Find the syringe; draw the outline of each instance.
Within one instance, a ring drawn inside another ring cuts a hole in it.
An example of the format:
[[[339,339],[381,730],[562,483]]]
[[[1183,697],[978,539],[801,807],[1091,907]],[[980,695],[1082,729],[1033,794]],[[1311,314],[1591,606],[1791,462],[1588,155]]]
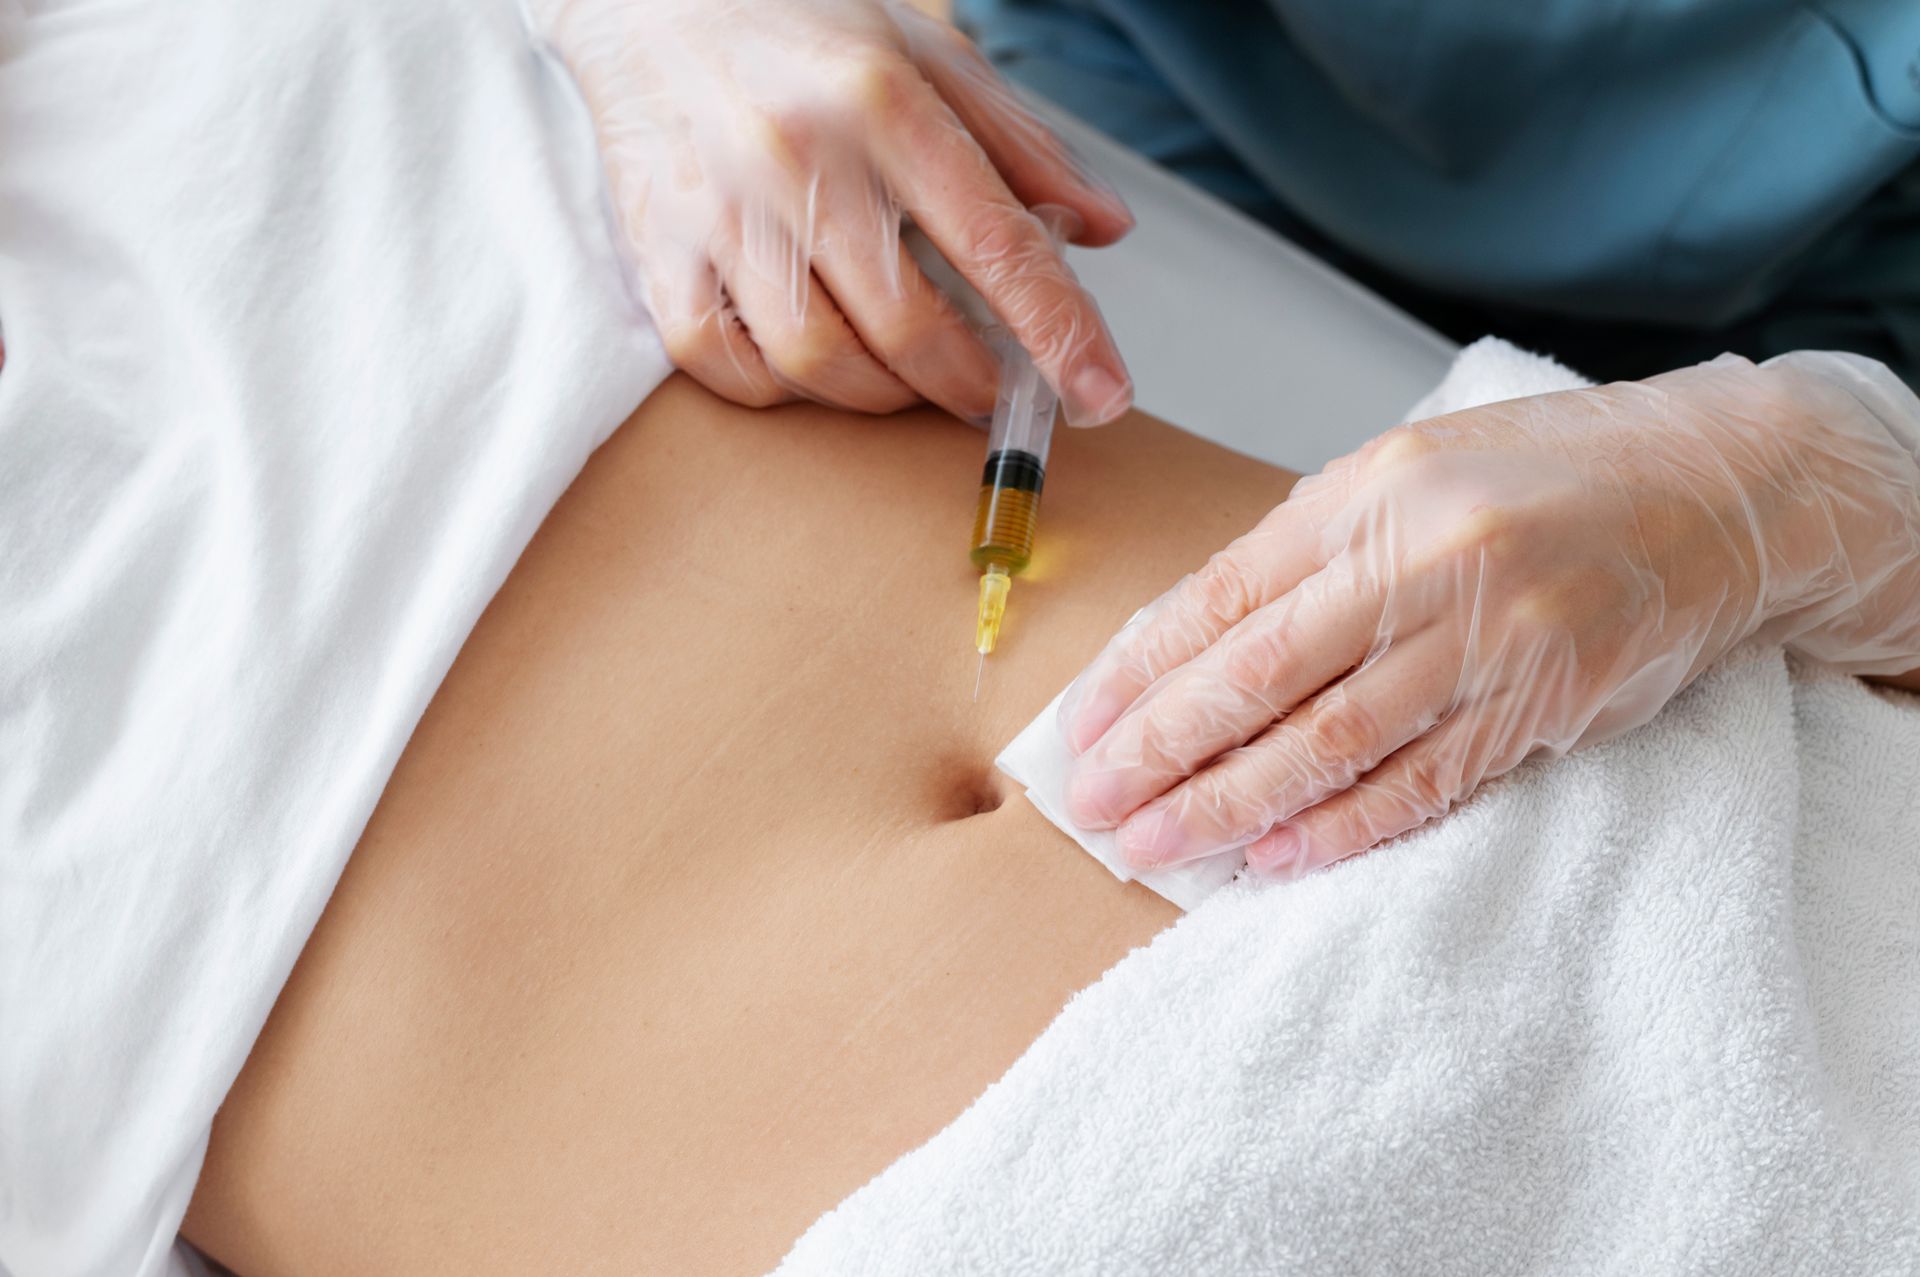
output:
[[[981,656],[974,694],[977,700],[986,656],[994,650],[1004,616],[1012,578],[1031,562],[1038,509],[1058,399],[1020,343],[1004,332],[993,342],[1001,361],[1001,377],[989,435],[987,458],[978,497],[970,554],[972,564],[981,569],[976,626],[976,647]]]

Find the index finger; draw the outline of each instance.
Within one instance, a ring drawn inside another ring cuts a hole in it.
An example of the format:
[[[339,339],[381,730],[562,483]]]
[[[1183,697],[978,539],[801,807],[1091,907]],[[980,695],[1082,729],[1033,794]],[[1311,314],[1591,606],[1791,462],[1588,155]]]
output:
[[[1067,745],[1076,755],[1085,752],[1158,680],[1206,651],[1243,618],[1287,594],[1326,564],[1315,530],[1327,507],[1326,486],[1303,482],[1254,527],[1160,597],[1115,636],[1072,685],[1061,705],[1060,720]]]
[[[941,251],[1032,356],[1036,367],[1058,393],[1070,423],[1088,425],[1109,422],[1131,406],[1132,382],[1093,298],[1080,286],[1040,221],[1014,196],[982,148],[950,106],[923,80],[898,110],[883,114],[887,150],[882,167],[898,200]]]
[[[1250,615],[1204,653],[1161,682],[1072,765],[1066,803],[1074,822],[1090,828],[1113,828],[1139,807],[1192,776],[1228,750],[1244,744],[1324,686],[1359,666],[1379,637],[1379,588],[1332,567],[1309,578],[1300,588]]]
[[[1081,163],[1058,135],[1019,99],[970,39],[946,22],[910,9],[895,9],[895,19],[918,65],[984,149],[1011,190],[1029,207],[1051,204],[1071,209],[1082,221],[1072,241],[1092,246],[1111,244],[1123,236],[1134,224],[1131,213],[1116,192]]]

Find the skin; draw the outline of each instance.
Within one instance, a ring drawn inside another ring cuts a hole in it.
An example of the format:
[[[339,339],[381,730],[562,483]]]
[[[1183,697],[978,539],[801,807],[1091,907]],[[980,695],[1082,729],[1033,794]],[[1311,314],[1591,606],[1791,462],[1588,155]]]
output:
[[[1135,608],[1285,496],[1292,477],[1138,416],[1055,442],[1039,559],[1019,585],[979,704],[971,703],[973,572],[962,554],[982,436],[930,411],[874,420],[807,406],[746,412],[676,376],[603,446],[553,512],[465,646],[415,734],[328,907],[221,1112],[184,1234],[242,1275],[516,1272],[533,1253],[548,1272],[765,1272],[817,1215],[950,1121],[1040,1033],[1071,993],[1175,919],[1174,908],[1136,885],[1122,885],[1040,818],[990,762]]]
[[[951,1120],[1038,1035],[1069,995],[1174,919],[1174,909],[1138,887],[1120,885],[1021,802],[990,759],[1138,606],[1276,505],[1292,477],[1139,417],[1058,440],[1048,483],[1043,554],[1020,587],[980,705],[970,703],[972,574],[959,550],[982,439],[931,412],[875,421],[810,407],[744,412],[676,377],[590,461],[479,624],[424,719],[217,1122],[185,1235],[242,1274],[476,1272],[515,1267],[528,1252],[560,1272],[764,1272],[814,1217]]]

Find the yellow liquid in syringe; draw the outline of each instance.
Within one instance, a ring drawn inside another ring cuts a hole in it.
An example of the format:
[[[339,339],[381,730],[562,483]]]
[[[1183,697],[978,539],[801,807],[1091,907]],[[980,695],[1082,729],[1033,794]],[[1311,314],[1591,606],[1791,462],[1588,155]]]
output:
[[[983,476],[976,507],[970,559],[982,572],[976,622],[976,647],[983,659],[997,644],[1013,574],[1023,571],[1031,562],[1044,469],[1039,458],[1022,450],[1006,449],[990,454]]]
[[[983,571],[998,563],[1010,573],[1020,573],[1030,564],[1038,511],[1039,493],[1033,490],[987,484],[981,487],[977,505],[970,556],[972,563]]]
[[[996,647],[1014,574],[1025,571],[1031,562],[1045,465],[1057,406],[1053,392],[1018,341],[1002,330],[995,344],[1001,359],[1001,375],[988,443],[988,454],[976,506],[970,561],[981,571],[975,633],[980,660],[976,671],[975,696],[977,700],[986,657]]]

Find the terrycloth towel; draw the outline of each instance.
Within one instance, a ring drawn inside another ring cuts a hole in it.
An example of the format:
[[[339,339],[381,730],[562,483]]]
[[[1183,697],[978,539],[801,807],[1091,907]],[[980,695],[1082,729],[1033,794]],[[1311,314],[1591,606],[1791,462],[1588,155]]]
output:
[[[1494,782],[1449,818],[1291,885],[1233,882],[1076,997],[1011,1070],[954,1123],[819,1220],[782,1263],[781,1274],[880,1274],[1615,1273],[1916,1273],[1920,1257],[1920,703],[1750,646],[1730,656],[1637,733]],[[1567,384],[1567,374],[1502,347],[1479,347],[1417,414]]]

